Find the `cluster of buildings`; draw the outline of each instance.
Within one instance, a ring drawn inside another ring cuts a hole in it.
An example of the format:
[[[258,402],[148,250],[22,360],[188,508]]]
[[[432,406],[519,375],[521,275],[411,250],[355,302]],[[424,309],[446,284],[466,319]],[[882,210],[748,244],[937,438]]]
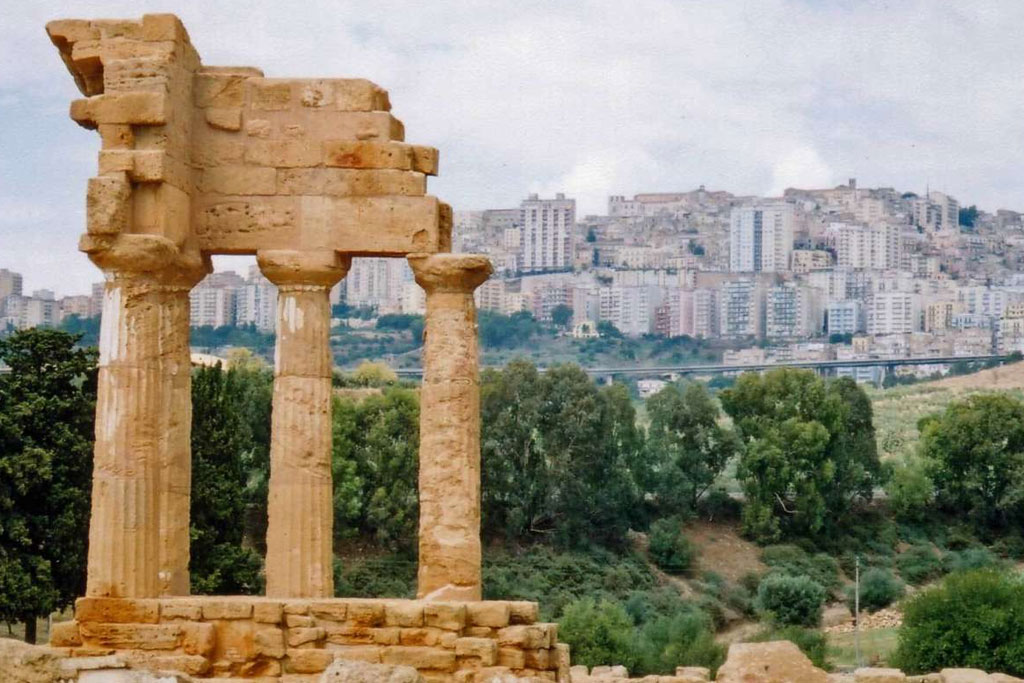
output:
[[[577,217],[566,249],[564,224],[575,208],[571,199],[528,197],[519,208],[456,213],[456,238],[460,249],[488,253],[499,272],[478,291],[479,307],[507,313],[525,309],[543,321],[559,304],[571,308],[575,335],[590,336],[599,321],[608,321],[627,336],[660,335],[729,340],[734,347],[749,343],[746,356],[785,359],[905,357],[909,355],[980,355],[1024,351],[1024,275],[1024,222],[1020,213],[1002,210],[992,214],[970,210],[963,225],[958,201],[943,192],[900,193],[891,188],[860,188],[853,178],[846,184],[822,190],[788,189],[782,197],[760,198],[706,190],[610,197],[606,215]]]
[[[551,320],[559,309],[572,320],[566,331],[579,337],[596,336],[599,322],[608,322],[626,336],[660,335],[727,340],[733,360],[899,357],[909,355],[980,355],[1024,350],[1024,215],[1013,211],[963,212],[955,199],[941,192],[900,193],[891,188],[860,188],[853,178],[847,184],[820,190],[789,189],[780,197],[765,198],[705,190],[609,197],[606,215],[578,216],[575,200],[560,194],[550,199],[531,194],[515,208],[455,212],[455,250],[488,254],[495,266],[495,275],[476,291],[479,308],[506,314],[527,311],[540,320]],[[215,272],[192,290],[193,326],[252,325],[265,332],[274,330],[276,291],[254,265],[245,278],[233,272]],[[332,293],[332,302],[373,308],[378,313],[423,313],[424,296],[403,259],[356,258],[349,274]],[[66,315],[98,315],[103,287],[95,286],[92,295],[56,299],[46,290],[23,296],[20,275],[0,270],[0,315],[5,326],[55,325]]]
[[[23,329],[42,326],[54,327],[60,324],[66,317],[73,316],[84,318],[99,315],[102,304],[102,284],[93,288],[92,295],[69,296],[57,299],[53,291],[46,289],[34,290],[30,296],[23,293],[23,274],[0,268],[0,332],[10,329]]]

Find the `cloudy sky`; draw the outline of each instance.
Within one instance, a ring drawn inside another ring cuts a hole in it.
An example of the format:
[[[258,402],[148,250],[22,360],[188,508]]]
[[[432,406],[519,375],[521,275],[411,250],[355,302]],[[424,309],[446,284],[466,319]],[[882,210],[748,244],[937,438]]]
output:
[[[692,189],[699,185],[746,194],[774,194],[789,186],[828,186],[856,176],[862,186],[893,186],[902,190],[941,189],[984,209],[1024,208],[1024,2],[1016,0],[854,2],[817,0],[446,1],[239,0],[174,2],[5,0],[0,6],[0,266],[24,272],[26,290],[49,286],[61,294],[84,292],[99,273],[74,249],[84,225],[84,183],[94,172],[99,138],[67,119],[68,102],[79,95],[42,28],[49,18],[137,17],[145,12],[175,11],[183,19],[205,64],[260,66],[268,76],[347,76],[368,78],[389,89],[394,113],[405,122],[408,141],[441,149],[441,176],[431,181],[431,191],[461,210],[513,206],[529,192],[565,192],[578,199],[581,213],[603,213],[607,195]]]

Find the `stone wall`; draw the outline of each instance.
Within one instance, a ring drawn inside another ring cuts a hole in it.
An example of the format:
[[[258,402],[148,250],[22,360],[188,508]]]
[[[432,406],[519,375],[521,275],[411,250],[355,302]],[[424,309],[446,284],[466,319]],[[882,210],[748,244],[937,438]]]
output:
[[[230,677],[296,683],[316,680],[335,658],[410,666],[418,670],[426,681],[476,683],[499,673],[555,681],[568,681],[568,647],[557,643],[557,625],[537,622],[537,603],[497,601],[466,602],[366,599],[274,599],[259,597],[196,597],[136,599],[86,597],[76,601],[75,620],[54,625],[50,645],[66,649],[71,657],[119,655],[133,667],[183,671],[197,678]]]

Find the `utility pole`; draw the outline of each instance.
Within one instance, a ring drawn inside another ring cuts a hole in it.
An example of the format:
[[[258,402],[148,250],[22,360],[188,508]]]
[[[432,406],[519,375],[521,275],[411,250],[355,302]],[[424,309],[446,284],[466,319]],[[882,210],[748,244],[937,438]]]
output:
[[[854,615],[855,637],[855,654],[857,667],[861,667],[861,649],[860,644],[859,621],[860,612],[859,607],[859,573],[860,567],[859,554],[855,558],[855,606]]]

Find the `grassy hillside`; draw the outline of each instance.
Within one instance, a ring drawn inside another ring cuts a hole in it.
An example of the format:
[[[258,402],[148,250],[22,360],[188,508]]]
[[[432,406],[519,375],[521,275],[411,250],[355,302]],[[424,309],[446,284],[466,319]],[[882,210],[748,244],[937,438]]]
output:
[[[966,375],[880,390],[867,389],[873,404],[875,425],[880,453],[884,459],[912,451],[919,436],[917,425],[920,419],[943,410],[952,401],[983,392],[1004,391],[1018,398],[1024,398],[1024,363],[1017,363]]]

